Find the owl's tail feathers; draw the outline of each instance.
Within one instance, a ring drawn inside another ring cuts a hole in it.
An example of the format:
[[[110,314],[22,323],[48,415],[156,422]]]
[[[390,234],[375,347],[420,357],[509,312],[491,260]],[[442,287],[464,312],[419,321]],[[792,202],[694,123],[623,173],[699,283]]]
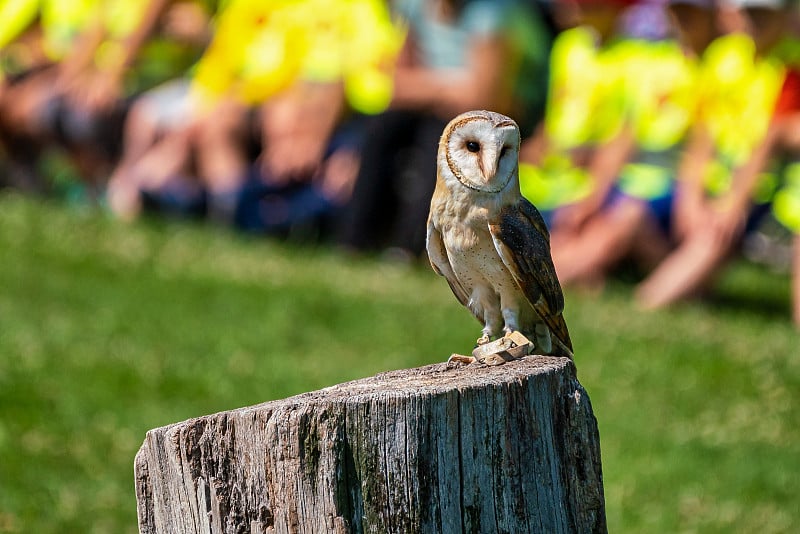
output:
[[[549,355],[573,359],[573,351],[571,342],[567,328],[562,316],[557,316],[536,324],[534,329],[527,335],[529,339],[533,341],[533,350],[535,354]]]
[[[552,343],[552,349],[550,353],[553,356],[565,357],[572,360],[574,356],[571,346],[568,346],[561,341],[557,336],[553,336]]]
[[[544,321],[549,329],[551,343],[552,347],[548,352],[552,355],[565,357],[573,359],[573,348],[566,322],[562,314],[554,316],[546,316]]]

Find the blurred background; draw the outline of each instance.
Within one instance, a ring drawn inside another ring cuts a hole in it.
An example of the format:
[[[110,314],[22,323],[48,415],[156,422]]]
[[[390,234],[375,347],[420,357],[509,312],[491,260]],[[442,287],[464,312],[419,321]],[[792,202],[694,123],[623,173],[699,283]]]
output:
[[[780,0],[0,0],[0,532],[136,532],[132,460],[148,429],[187,418],[283,397],[388,370],[443,361],[453,352],[468,352],[479,330],[424,259],[426,216],[435,181],[437,142],[446,123],[459,112],[482,108],[507,113],[521,126],[520,187],[548,222],[580,379],[591,396],[600,429],[610,532],[790,532],[800,521],[800,409],[800,336],[800,6]]]

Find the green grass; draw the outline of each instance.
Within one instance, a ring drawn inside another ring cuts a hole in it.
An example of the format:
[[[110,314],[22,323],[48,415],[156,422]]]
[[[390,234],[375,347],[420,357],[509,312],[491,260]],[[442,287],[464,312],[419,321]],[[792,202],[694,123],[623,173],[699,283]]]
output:
[[[148,429],[195,416],[283,397],[383,371],[441,361],[452,352],[470,350],[478,324],[456,304],[444,282],[426,269],[408,269],[371,260],[354,260],[325,249],[291,247],[263,240],[246,239],[200,225],[149,222],[127,227],[94,210],[71,208],[0,194],[0,532],[136,532],[132,459]],[[789,279],[739,263],[721,280],[715,301],[682,306],[666,312],[640,313],[630,303],[630,286],[614,283],[600,299],[568,292],[566,314],[575,344],[579,377],[591,397],[600,428],[608,520],[610,532],[788,532],[800,522],[800,337],[789,323]]]

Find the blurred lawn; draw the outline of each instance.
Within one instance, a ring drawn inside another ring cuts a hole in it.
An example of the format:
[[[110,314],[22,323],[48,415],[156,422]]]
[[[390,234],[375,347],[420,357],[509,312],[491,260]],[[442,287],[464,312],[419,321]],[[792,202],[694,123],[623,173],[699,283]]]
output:
[[[0,194],[0,532],[136,532],[132,460],[148,429],[196,416],[274,399],[387,370],[429,364],[470,349],[479,327],[453,300],[445,283],[426,269],[407,269],[370,260],[352,260],[323,249],[297,248],[239,237],[200,225],[150,222],[127,227],[96,211],[66,207]],[[600,427],[609,530],[614,533],[667,532],[787,532],[800,523],[800,337],[789,323],[789,279],[740,263],[721,280],[716,300],[656,313],[639,313],[630,305],[630,287],[614,283],[601,299],[568,293],[566,314],[575,344],[579,378],[589,392]]]

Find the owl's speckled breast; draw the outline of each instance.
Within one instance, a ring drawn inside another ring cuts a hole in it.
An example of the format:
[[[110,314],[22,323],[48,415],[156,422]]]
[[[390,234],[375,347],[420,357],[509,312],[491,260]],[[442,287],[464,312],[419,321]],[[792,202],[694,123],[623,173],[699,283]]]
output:
[[[497,293],[501,292],[501,288],[514,286],[515,282],[506,268],[495,247],[487,225],[479,229],[464,225],[454,225],[443,232],[443,240],[455,273],[461,283],[470,294],[477,286],[487,286]]]

